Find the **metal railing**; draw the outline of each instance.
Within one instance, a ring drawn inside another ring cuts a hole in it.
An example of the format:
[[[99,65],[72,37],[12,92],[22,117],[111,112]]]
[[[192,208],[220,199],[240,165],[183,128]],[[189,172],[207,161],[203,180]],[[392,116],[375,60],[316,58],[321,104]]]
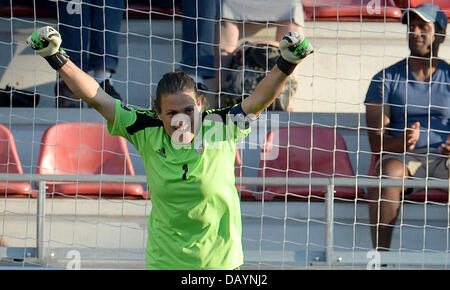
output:
[[[259,186],[263,185],[272,186],[325,186],[327,190],[324,201],[325,205],[326,230],[325,233],[325,255],[327,264],[331,265],[341,253],[337,254],[333,248],[334,222],[334,188],[338,186],[346,186],[363,188],[370,187],[390,187],[394,186],[407,188],[411,187],[418,188],[437,188],[445,190],[449,189],[450,180],[438,180],[432,179],[424,180],[402,179],[391,179],[376,177],[354,177],[318,178],[314,177],[308,178],[294,177],[290,178],[268,177],[236,177],[236,184],[251,186]],[[45,226],[45,215],[46,217],[45,204],[47,187],[46,182],[78,182],[123,183],[138,183],[143,184],[147,183],[147,177],[142,175],[134,176],[114,175],[53,175],[31,174],[0,174],[0,180],[6,180],[10,182],[35,182],[38,186],[38,190],[36,214],[37,218],[36,247],[36,257],[40,264],[45,265],[46,261],[44,236]],[[446,257],[445,261],[450,261],[450,257]],[[384,256],[389,255],[389,253],[383,253]],[[353,254],[352,257],[358,256]]]

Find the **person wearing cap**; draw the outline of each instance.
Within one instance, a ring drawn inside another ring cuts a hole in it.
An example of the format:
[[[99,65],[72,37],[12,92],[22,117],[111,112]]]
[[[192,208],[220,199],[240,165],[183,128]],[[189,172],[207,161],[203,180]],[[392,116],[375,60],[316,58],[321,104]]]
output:
[[[418,179],[434,178],[449,179],[448,160],[450,152],[450,65],[438,57],[439,47],[444,42],[448,20],[443,11],[437,6],[428,3],[406,10],[402,17],[402,22],[407,27],[410,56],[382,70],[374,76],[369,86],[365,99],[367,128],[371,149],[375,156],[379,157],[373,173],[385,177],[401,179],[411,177]],[[419,188],[381,187],[369,189],[370,198],[369,211],[373,247],[378,250],[389,250],[393,231],[403,197],[422,189]]]

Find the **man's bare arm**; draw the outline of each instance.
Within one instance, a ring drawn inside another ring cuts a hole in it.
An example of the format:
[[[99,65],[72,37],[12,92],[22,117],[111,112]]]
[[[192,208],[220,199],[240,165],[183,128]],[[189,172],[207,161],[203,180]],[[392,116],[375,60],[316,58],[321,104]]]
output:
[[[368,136],[372,152],[392,152],[401,153],[407,151],[413,150],[420,135],[420,123],[416,122],[408,128],[403,136],[392,136],[386,128],[389,128],[391,121],[391,112],[389,106],[378,103],[366,103],[366,122],[368,129]]]

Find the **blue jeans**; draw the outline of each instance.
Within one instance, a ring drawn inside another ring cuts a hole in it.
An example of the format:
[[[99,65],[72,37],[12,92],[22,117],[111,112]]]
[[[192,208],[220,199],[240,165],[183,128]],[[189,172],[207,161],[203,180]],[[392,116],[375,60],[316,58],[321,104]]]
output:
[[[182,50],[181,69],[189,74],[201,76],[206,78],[215,77],[216,73],[214,60],[215,52],[215,25],[218,17],[217,8],[217,0],[199,0],[195,1],[189,0],[183,0],[183,13],[185,17],[182,18]],[[192,17],[192,19],[186,17]]]
[[[78,1],[64,0],[66,1],[58,1],[59,23],[59,31],[62,37],[62,46],[68,54],[72,62],[85,71],[101,69],[107,69],[114,73],[118,64],[118,59],[119,35],[125,1],[123,0],[83,0],[83,5]]]

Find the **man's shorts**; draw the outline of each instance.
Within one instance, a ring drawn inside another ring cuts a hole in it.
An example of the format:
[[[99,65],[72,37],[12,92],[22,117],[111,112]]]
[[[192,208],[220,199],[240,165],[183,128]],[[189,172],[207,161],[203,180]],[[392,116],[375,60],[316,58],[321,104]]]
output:
[[[404,153],[384,153],[382,159],[384,161],[388,159],[396,159],[404,163],[409,171],[409,175],[415,179],[424,179],[426,178],[448,180],[449,178],[449,170],[446,166],[446,164],[448,157],[440,155],[437,151],[437,149],[430,149],[428,155],[426,147],[425,149],[420,148]],[[421,188],[410,188],[405,191],[405,195],[408,195],[421,190]],[[383,165],[379,159],[375,166]]]

